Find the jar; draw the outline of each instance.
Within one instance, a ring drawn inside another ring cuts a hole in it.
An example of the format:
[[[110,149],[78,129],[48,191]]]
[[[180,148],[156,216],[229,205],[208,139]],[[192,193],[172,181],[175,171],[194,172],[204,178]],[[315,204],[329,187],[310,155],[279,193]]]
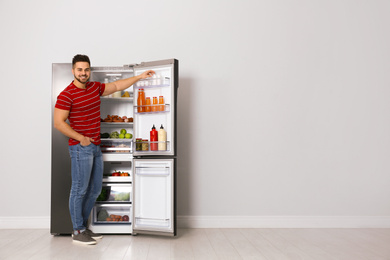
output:
[[[143,139],[142,142],[142,151],[149,151],[149,144],[148,139]]]
[[[137,138],[136,141],[136,151],[142,151],[142,138]]]

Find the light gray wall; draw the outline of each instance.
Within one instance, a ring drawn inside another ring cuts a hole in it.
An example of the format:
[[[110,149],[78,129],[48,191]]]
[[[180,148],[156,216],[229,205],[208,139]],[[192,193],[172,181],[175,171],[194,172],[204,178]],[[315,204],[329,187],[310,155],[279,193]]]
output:
[[[35,1],[1,0],[0,4],[1,92],[1,175],[0,190],[1,198],[0,217],[50,216],[50,195],[51,63],[70,62],[73,55],[80,53],[89,54],[93,65],[114,65],[171,58],[177,58],[180,62],[179,114],[178,216],[390,216],[390,164],[389,74],[390,68],[389,1],[343,0],[320,1],[302,0],[185,1],[175,0],[167,1],[73,0],[61,1],[39,0]]]

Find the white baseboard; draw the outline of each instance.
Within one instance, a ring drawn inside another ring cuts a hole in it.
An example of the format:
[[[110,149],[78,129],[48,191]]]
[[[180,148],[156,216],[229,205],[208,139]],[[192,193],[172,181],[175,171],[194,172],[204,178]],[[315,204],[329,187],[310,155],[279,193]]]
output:
[[[0,229],[49,229],[50,227],[50,217],[48,216],[46,217],[0,217]]]
[[[390,216],[177,216],[177,226],[180,228],[390,228]],[[0,229],[50,229],[50,216],[45,217],[0,217]]]
[[[177,221],[178,227],[183,228],[390,228],[390,216],[178,216]]]

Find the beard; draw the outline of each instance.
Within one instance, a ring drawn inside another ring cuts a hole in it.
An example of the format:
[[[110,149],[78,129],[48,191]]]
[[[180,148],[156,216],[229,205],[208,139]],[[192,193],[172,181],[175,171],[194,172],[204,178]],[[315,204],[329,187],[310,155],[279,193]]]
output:
[[[87,77],[83,79],[79,78],[75,76],[74,77],[79,83],[84,84],[85,84],[87,81],[88,83],[89,77]],[[81,76],[85,76],[87,75],[83,75]]]

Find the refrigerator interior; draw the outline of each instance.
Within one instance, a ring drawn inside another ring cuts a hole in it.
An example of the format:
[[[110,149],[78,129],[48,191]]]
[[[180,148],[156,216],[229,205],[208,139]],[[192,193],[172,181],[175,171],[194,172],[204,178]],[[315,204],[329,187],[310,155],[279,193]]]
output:
[[[115,93],[108,96],[101,97],[101,148],[103,155],[104,166],[103,173],[103,186],[102,191],[97,200],[91,216],[91,230],[98,233],[124,233],[128,234],[132,233],[132,167],[133,121],[133,89],[132,87],[118,93]],[[106,83],[134,76],[132,67],[125,66],[121,67],[92,67],[91,80]],[[111,121],[105,119],[116,117],[122,119],[122,123],[117,120]],[[130,95],[124,96],[126,91]]]

